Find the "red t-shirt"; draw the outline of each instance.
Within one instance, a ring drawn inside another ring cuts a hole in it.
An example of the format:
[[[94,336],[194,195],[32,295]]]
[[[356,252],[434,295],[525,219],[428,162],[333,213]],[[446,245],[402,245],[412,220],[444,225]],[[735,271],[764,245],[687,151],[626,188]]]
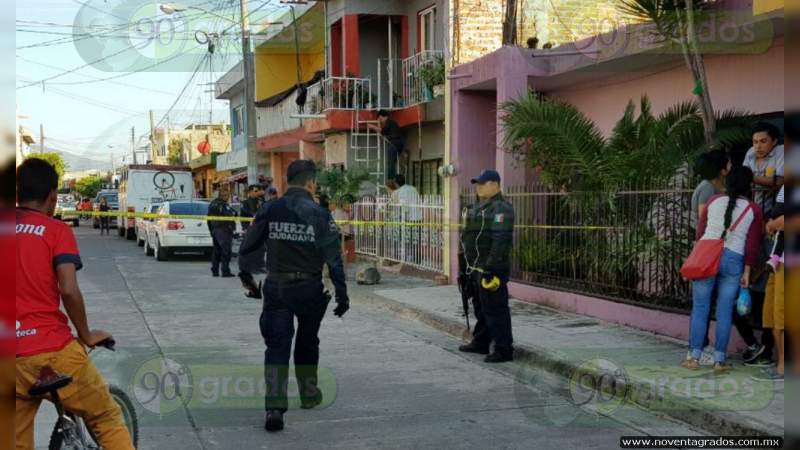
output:
[[[16,357],[27,356],[60,350],[74,339],[66,316],[60,309],[60,294],[56,272],[56,267],[61,264],[74,264],[78,271],[82,266],[76,240],[72,231],[66,224],[33,210],[18,208],[16,212],[16,253],[17,257],[16,278]]]

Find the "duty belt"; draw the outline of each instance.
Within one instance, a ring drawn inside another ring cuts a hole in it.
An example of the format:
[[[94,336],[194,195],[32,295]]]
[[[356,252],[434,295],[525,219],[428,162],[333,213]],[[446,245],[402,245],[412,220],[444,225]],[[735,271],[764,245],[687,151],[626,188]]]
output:
[[[266,279],[272,281],[297,281],[321,278],[321,273],[293,272],[268,272]]]

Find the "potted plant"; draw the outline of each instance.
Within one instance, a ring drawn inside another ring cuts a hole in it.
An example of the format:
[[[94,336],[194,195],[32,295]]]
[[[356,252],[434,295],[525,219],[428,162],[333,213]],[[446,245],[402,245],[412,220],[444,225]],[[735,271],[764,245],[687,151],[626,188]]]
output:
[[[445,67],[443,57],[437,57],[432,60],[425,63],[420,70],[420,76],[422,79],[431,98],[440,96],[444,94],[445,72]]]
[[[363,182],[368,181],[372,178],[368,172],[361,168],[326,167],[317,172],[317,180],[319,187],[319,194],[327,197],[329,201],[329,206],[335,219],[340,220],[351,220],[351,206],[357,197]],[[354,227],[350,225],[341,227],[343,238],[343,249],[346,256],[345,261],[351,263],[355,261],[355,244],[353,240]]]

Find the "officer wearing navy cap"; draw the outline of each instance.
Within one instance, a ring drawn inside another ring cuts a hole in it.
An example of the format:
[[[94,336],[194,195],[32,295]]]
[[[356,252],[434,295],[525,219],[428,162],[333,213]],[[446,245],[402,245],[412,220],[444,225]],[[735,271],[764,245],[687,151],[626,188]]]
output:
[[[514,220],[514,211],[512,205],[501,195],[500,176],[495,170],[484,170],[479,176],[470,180],[475,186],[479,202],[462,212],[462,221],[464,228],[461,235],[459,253],[459,284],[471,294],[475,315],[477,320],[470,343],[459,347],[460,351],[487,355],[484,361],[494,363],[509,361],[513,359],[513,344],[507,284],[509,279]],[[494,340],[494,350],[490,355],[490,344]]]
[[[342,259],[339,229],[329,211],[320,207],[313,199],[317,187],[315,163],[308,160],[295,160],[287,169],[288,188],[281,198],[266,202],[261,206],[241,245],[239,260],[240,278],[250,297],[264,297],[260,323],[261,334],[267,347],[265,354],[266,408],[265,429],[272,432],[284,429],[284,414],[288,408],[287,390],[292,341],[295,340],[294,353],[295,370],[302,408],[307,409],[313,408],[322,402],[322,393],[317,386],[317,369],[319,358],[319,343],[318,332],[331,297],[324,289],[322,278],[323,265],[327,264],[335,292],[336,306],[333,313],[340,318],[350,308]],[[263,272],[265,249],[267,278],[260,293],[251,274]],[[295,334],[295,316],[298,320]]]

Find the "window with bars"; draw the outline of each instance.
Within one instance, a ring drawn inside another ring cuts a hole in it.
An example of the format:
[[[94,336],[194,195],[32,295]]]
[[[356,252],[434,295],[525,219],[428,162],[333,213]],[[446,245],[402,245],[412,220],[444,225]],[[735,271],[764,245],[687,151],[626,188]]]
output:
[[[410,182],[416,188],[420,195],[442,195],[442,181],[438,174],[438,168],[442,166],[443,160],[439,158],[419,161],[411,161],[411,167]]]

